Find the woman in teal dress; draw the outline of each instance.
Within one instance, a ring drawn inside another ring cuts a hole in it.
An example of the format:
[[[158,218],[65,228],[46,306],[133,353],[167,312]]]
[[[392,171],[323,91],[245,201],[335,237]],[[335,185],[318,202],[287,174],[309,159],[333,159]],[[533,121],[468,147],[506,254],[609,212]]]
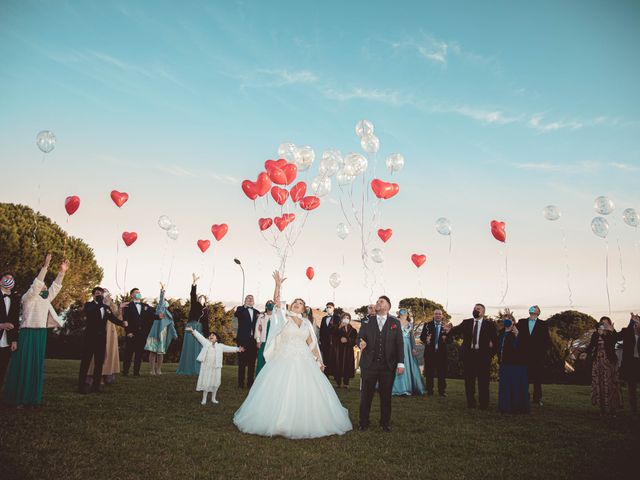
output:
[[[206,307],[206,297],[203,295],[197,295],[197,281],[199,279],[195,273],[191,275],[193,279],[190,295],[190,306],[189,319],[185,327],[190,327],[201,334],[207,339],[209,335],[209,326],[208,315],[209,311]],[[199,375],[200,371],[200,363],[196,360],[202,348],[201,344],[197,341],[194,335],[184,335],[183,340],[182,349],[177,374],[182,375]]]
[[[404,344],[404,360],[405,370],[402,375],[397,375],[394,382],[392,393],[394,395],[424,395],[425,390],[422,378],[416,358],[417,354],[413,332],[413,325],[409,320],[408,311],[402,308],[399,313]]]
[[[145,346],[145,350],[150,351],[149,360],[151,368],[151,375],[162,375],[161,368],[164,356],[166,354],[171,343],[177,337],[177,333],[175,329],[173,317],[169,310],[165,297],[165,288],[161,282],[161,287],[160,294],[156,311],[157,318],[153,323],[147,338]]]
[[[255,338],[259,347],[256,370],[256,377],[265,364],[265,361],[263,353],[267,342],[270,324],[270,320],[273,312],[274,304],[272,301],[268,301],[265,306],[265,312],[259,316],[255,331]]]

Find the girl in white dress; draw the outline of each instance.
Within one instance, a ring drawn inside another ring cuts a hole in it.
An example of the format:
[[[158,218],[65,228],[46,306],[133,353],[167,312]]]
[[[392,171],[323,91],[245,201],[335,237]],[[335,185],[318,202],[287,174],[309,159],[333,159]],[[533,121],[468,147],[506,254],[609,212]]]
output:
[[[244,351],[243,347],[231,347],[217,342],[217,334],[211,333],[208,339],[191,327],[187,327],[185,331],[192,333],[194,336],[203,347],[196,360],[201,363],[200,373],[198,378],[196,391],[202,391],[203,393],[201,404],[206,405],[208,393],[211,393],[211,401],[215,404],[219,403],[216,398],[216,394],[221,382],[221,371],[223,364],[223,353],[235,353]]]
[[[287,311],[276,307],[271,320],[270,331],[264,353],[266,364],[255,381],[246,399],[234,416],[234,423],[241,432],[266,436],[283,436],[287,438],[313,438],[345,433],[353,428],[348,413],[341,404],[331,384],[323,373],[324,367],[312,323],[301,315],[306,309],[305,301],[296,298]],[[280,306],[280,288],[285,279],[276,271],[273,276],[275,281],[274,301],[276,306]]]

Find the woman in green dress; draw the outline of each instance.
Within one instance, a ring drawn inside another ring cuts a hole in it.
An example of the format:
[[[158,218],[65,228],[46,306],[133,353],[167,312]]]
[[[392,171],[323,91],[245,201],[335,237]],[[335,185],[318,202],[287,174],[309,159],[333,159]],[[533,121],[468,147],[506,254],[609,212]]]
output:
[[[255,332],[255,339],[259,348],[258,353],[256,372],[256,377],[265,364],[265,360],[263,354],[268,336],[270,324],[270,320],[273,312],[274,304],[272,301],[268,301],[265,306],[265,312],[260,315],[257,322]]]

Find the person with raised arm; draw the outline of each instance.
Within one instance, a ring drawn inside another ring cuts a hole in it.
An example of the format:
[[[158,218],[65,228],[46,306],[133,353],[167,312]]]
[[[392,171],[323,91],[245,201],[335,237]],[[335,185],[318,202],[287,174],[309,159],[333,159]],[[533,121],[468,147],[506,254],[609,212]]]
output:
[[[161,281],[160,286],[161,288],[157,307],[156,308],[156,318],[153,323],[145,344],[145,350],[149,351],[149,361],[152,375],[162,375],[161,368],[163,362],[164,356],[167,352],[172,341],[177,337],[177,333],[175,329],[173,317],[169,310],[165,295],[165,286]]]

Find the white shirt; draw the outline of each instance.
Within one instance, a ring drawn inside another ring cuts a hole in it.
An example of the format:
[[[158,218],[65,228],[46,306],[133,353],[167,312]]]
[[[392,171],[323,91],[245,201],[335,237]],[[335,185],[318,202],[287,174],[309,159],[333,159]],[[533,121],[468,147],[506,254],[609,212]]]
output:
[[[9,346],[7,338],[7,334],[5,330],[2,330],[0,334],[0,348],[8,347]],[[8,316],[11,304],[11,299],[8,295],[7,297],[4,297],[5,309],[5,310]]]
[[[248,311],[251,319],[253,322],[254,312],[252,307],[250,307],[246,306],[245,307]]]
[[[141,302],[134,302],[135,305],[139,315],[141,314],[142,309]]]
[[[482,326],[483,318],[479,318],[481,319],[474,319],[474,324],[473,328],[475,329],[475,323],[476,321],[478,326],[477,329],[477,336],[474,342],[475,347],[473,347],[477,350],[480,348],[479,343],[481,330]],[[473,329],[472,332],[473,334]]]
[[[635,358],[639,358],[638,350],[638,346],[640,339],[640,337],[636,332],[635,337],[636,342],[634,350],[634,356]]]
[[[328,327],[333,317],[332,313],[331,315],[327,313],[327,316],[325,318],[325,325]]]
[[[104,305],[101,305],[100,308],[101,317],[103,320],[104,316]],[[98,305],[100,305],[97,302],[95,303]]]
[[[387,320],[387,315],[376,315],[379,331],[381,332]]]

